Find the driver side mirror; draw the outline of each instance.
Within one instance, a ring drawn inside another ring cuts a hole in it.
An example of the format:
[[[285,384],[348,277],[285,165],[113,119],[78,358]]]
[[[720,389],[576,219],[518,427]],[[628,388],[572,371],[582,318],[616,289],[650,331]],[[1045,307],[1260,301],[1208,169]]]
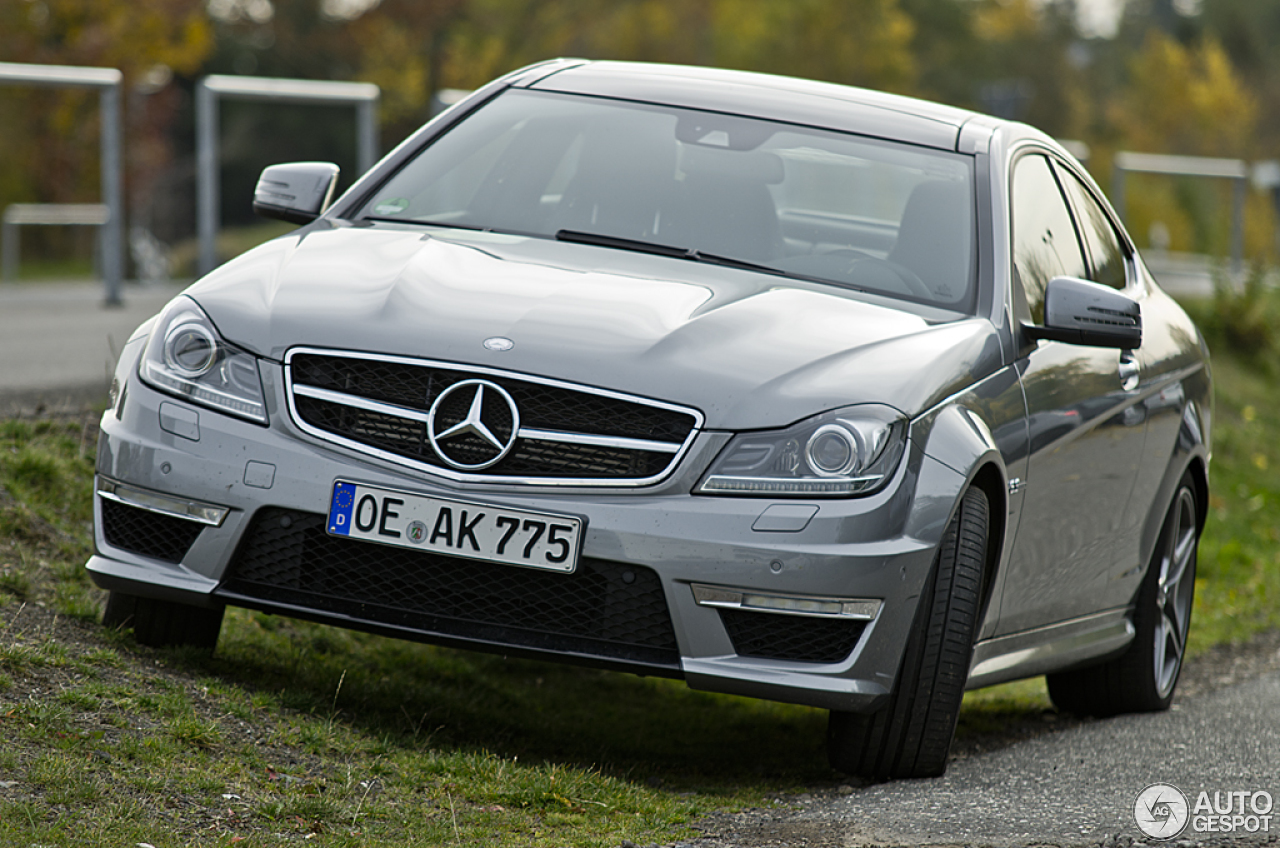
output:
[[[254,192],[253,205],[254,212],[268,218],[274,218],[297,224],[306,224],[317,218],[327,209],[333,198],[339,172],[338,165],[322,162],[301,162],[269,166],[263,170]]]
[[[1142,342],[1142,322],[1140,305],[1130,297],[1104,285],[1072,277],[1054,277],[1047,283],[1044,302],[1045,315],[1043,326],[1024,324],[1023,328],[1028,338],[1053,340],[1076,345],[1107,347],[1129,350],[1139,348]]]

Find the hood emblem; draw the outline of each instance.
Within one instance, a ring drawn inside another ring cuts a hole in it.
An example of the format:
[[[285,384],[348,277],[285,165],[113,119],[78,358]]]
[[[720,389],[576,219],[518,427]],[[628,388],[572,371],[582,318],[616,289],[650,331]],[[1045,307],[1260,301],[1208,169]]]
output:
[[[488,350],[497,352],[501,352],[510,350],[514,347],[514,343],[511,339],[503,337],[492,337],[487,339],[483,342],[483,346]]]
[[[514,446],[519,430],[519,411],[511,395],[495,383],[486,380],[472,379],[458,382],[448,388],[437,397],[428,411],[427,436],[437,455],[451,467],[465,471],[476,471],[490,467],[505,457]]]

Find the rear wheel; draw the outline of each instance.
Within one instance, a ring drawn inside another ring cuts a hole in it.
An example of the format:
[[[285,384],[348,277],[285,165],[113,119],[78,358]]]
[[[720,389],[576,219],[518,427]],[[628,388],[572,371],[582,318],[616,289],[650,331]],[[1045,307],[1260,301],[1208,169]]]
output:
[[[109,595],[103,618],[103,625],[115,628],[132,628],[137,642],[151,647],[190,646],[211,651],[216,647],[225,607],[207,608],[137,596],[112,590]]]
[[[943,774],[965,688],[978,622],[989,525],[989,505],[985,493],[975,487],[966,492],[940,543],[931,578],[927,581],[914,620],[895,688],[886,707],[872,714],[831,711],[827,742],[829,762],[837,770],[871,779],[929,777]]]
[[[1189,472],[1181,480],[1163,524],[1152,559],[1136,598],[1133,622],[1136,635],[1125,653],[1112,661],[1085,668],[1046,675],[1050,697],[1059,709],[1083,715],[1106,716],[1124,712],[1158,711],[1169,708],[1182,665],[1192,611],[1199,533],[1196,488]]]

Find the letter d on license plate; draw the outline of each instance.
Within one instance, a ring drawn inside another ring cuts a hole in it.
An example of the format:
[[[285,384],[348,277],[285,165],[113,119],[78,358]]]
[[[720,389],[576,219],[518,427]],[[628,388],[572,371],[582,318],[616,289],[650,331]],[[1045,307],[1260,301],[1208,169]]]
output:
[[[576,569],[583,523],[579,517],[541,513],[394,491],[340,481],[335,483],[327,526],[328,534],[467,558],[570,573]]]

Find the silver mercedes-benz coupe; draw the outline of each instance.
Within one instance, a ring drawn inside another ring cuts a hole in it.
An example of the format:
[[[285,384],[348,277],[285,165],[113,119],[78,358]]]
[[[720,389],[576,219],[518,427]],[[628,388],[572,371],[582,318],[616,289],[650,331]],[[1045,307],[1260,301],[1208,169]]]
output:
[[[423,127],[334,201],[337,168],[321,162],[266,169],[253,199],[258,212],[304,225],[203,277],[134,334],[120,360],[97,460],[93,580],[110,591],[105,622],[133,628],[139,643],[215,646],[226,604],[443,645],[681,678],[692,687],[830,709],[828,752],[835,769],[877,779],[942,773],[964,690],[1044,673],[1059,708],[1096,715],[1169,706],[1189,629],[1198,539],[1206,513],[1212,405],[1208,353],[1196,328],[1155,282],[1095,182],[1059,144],[1031,127],[928,102],[829,84],[699,68],[560,60],[523,69],[486,86]]]

